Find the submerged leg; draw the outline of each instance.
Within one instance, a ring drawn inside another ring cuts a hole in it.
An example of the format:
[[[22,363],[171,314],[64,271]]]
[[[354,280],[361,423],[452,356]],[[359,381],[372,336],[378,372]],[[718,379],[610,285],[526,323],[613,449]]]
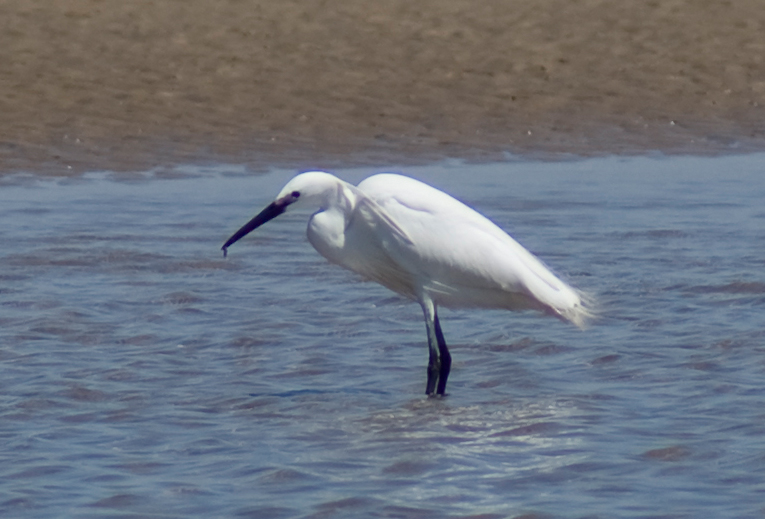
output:
[[[426,394],[431,395],[435,394],[444,395],[451,364],[451,357],[448,351],[438,319],[434,303],[430,299],[426,299],[421,302],[425,318],[428,339],[429,355],[429,360],[427,374]]]
[[[441,328],[437,313],[434,313],[435,332],[438,344],[438,347],[440,355],[440,368],[437,394],[441,395],[445,395],[445,389],[451,366],[452,359],[445,341]]]
[[[429,348],[429,360],[427,372],[426,395],[431,395],[435,394],[436,386],[439,376],[440,368],[440,364],[437,351],[432,348]]]

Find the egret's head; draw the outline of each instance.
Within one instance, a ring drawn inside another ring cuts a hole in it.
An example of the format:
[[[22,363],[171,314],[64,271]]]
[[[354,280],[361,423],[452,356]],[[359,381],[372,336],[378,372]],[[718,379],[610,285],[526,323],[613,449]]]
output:
[[[225,257],[228,247],[255,229],[286,211],[288,207],[302,205],[308,202],[314,206],[324,206],[332,195],[342,183],[338,178],[328,173],[316,171],[299,174],[287,183],[277,196],[275,200],[229,238],[222,248]]]
[[[279,204],[283,204],[285,208],[294,204],[299,205],[306,205],[312,208],[326,206],[329,200],[334,196],[344,183],[336,177],[328,173],[320,171],[312,171],[299,174],[289,181],[282,189],[276,198],[275,203]],[[296,204],[299,200],[300,204]]]

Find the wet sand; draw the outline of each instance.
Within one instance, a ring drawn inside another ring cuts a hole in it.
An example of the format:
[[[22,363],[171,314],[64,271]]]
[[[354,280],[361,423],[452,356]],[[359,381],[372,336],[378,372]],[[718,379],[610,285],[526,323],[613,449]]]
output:
[[[0,5],[0,172],[26,171],[59,174],[101,169],[118,170],[142,169],[182,162],[224,161],[261,169],[276,165],[300,168],[361,164],[382,165],[429,161],[449,156],[491,161],[510,153],[528,155],[639,153],[650,151],[709,153],[765,149],[765,10],[759,0],[718,1],[676,0],[636,2],[566,1],[391,0],[379,2],[308,1],[252,2],[233,0],[65,0],[54,2],[11,0]]]

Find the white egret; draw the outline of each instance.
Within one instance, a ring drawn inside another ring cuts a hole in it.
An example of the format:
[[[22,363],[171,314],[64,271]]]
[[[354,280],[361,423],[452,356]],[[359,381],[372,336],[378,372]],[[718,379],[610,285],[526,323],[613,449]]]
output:
[[[326,172],[313,171],[300,174],[287,183],[273,202],[230,237],[222,247],[225,257],[228,247],[258,227],[297,205],[319,210],[309,218],[307,233],[308,241],[326,259],[419,303],[424,313],[429,349],[426,394],[444,395],[451,364],[451,359],[440,325],[437,312],[438,306],[495,308],[511,310],[535,309],[582,327],[589,314],[580,293],[556,277],[534,256],[487,218],[448,195],[422,182],[398,174],[376,174],[354,186]]]

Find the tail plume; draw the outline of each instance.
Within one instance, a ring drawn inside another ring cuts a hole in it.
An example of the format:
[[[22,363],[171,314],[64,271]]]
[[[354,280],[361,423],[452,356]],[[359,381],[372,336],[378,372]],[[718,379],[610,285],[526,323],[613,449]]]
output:
[[[554,308],[555,312],[563,319],[570,322],[582,330],[586,329],[590,322],[597,318],[596,304],[594,299],[590,294],[577,290],[578,301],[563,308]]]

